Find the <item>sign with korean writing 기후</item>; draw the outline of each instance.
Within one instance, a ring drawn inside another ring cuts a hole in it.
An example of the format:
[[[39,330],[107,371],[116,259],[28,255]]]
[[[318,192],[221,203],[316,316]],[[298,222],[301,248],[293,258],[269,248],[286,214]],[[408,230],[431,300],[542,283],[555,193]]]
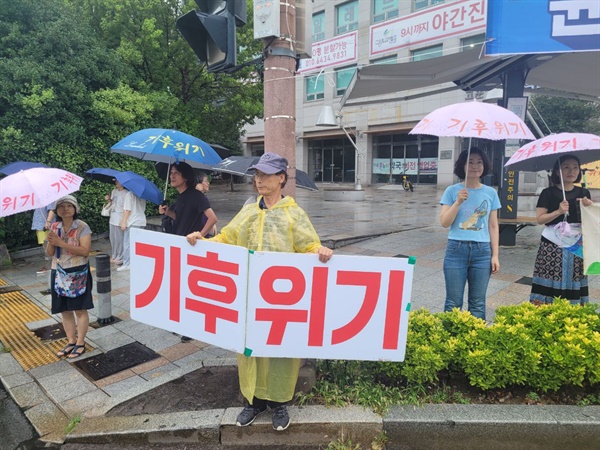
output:
[[[202,241],[191,247],[183,237],[135,229],[131,232],[131,318],[139,321],[247,355],[267,356],[399,361],[404,360],[414,263],[414,258],[384,258],[336,255],[326,264],[321,263],[316,254],[299,254],[264,252],[249,252],[246,248]]]

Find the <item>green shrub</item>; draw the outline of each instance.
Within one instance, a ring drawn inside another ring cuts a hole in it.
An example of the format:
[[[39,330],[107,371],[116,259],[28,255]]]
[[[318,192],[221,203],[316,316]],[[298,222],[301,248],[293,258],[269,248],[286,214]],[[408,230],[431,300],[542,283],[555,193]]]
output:
[[[317,361],[318,382],[312,392],[300,398],[301,402],[317,401],[327,405],[339,405],[356,404],[372,408],[378,412],[386,411],[393,404],[436,402],[454,398],[460,402],[469,401],[452,392],[440,381],[441,374],[464,374],[471,385],[484,390],[524,385],[534,391],[548,392],[571,386],[600,386],[600,316],[596,311],[598,305],[576,306],[558,298],[552,305],[537,306],[527,303],[497,308],[495,323],[489,326],[467,312],[455,310],[451,312],[432,314],[424,308],[410,313],[405,361],[400,362],[356,361]],[[584,401],[590,403],[597,398],[589,395]]]

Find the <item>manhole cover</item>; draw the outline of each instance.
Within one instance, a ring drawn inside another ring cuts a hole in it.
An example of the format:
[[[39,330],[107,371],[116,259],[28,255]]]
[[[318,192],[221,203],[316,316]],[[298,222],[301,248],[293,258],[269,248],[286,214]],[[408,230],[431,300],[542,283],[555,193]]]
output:
[[[532,277],[523,277],[519,279],[515,282],[517,283],[529,286],[531,286],[533,281]]]
[[[63,326],[59,324],[52,325],[43,327],[33,330],[34,334],[44,341],[52,341],[64,338],[66,337]]]
[[[160,357],[161,356],[152,350],[137,342],[134,342],[107,352],[103,354],[73,363],[77,368],[95,381],[109,376],[135,366]]]

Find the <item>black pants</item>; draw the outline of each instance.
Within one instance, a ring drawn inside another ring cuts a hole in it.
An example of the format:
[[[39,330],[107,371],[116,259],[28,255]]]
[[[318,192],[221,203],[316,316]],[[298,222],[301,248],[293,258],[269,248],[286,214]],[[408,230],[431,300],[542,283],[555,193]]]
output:
[[[262,409],[266,409],[268,405],[272,410],[278,407],[286,405],[287,402],[278,402],[261,399],[254,397],[252,402],[252,406]]]

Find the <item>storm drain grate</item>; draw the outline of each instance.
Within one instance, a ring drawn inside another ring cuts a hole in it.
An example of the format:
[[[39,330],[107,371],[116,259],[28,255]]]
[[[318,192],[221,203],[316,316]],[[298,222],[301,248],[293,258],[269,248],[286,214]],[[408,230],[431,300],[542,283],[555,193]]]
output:
[[[65,335],[64,328],[59,324],[43,327],[33,330],[34,334],[44,341],[54,341],[60,339],[66,338],[66,333]]]
[[[77,368],[93,380],[96,381],[135,366],[160,357],[160,355],[152,350],[137,342],[134,342],[99,355],[80,361],[73,363]]]
[[[533,278],[531,277],[523,277],[519,279],[515,282],[517,283],[529,286],[533,285],[532,284]]]

